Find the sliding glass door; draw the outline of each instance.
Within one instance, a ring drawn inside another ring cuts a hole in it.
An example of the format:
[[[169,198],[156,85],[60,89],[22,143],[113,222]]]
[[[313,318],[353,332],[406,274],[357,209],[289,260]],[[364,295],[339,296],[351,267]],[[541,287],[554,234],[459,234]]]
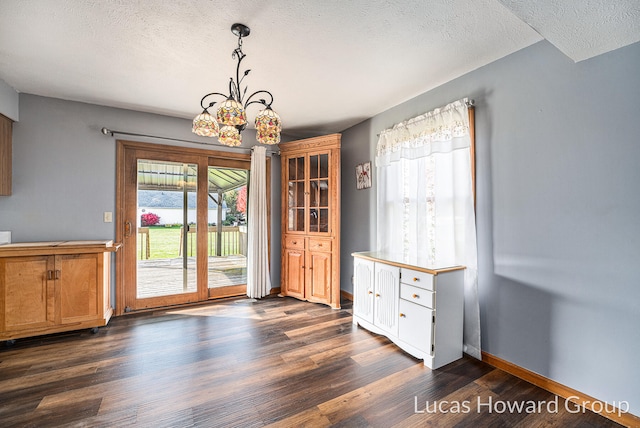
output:
[[[140,159],[137,162],[137,213],[136,217],[137,245],[136,299],[147,299],[193,293],[197,292],[196,250],[197,246],[196,226],[197,212],[197,164]]]
[[[138,143],[118,142],[118,177],[117,240],[124,244],[117,256],[116,272],[118,284],[116,296],[116,313],[202,301],[209,299],[246,294],[247,218],[247,197],[250,163],[249,155],[231,154]]]
[[[238,295],[246,293],[247,264],[247,196],[250,162],[235,163],[236,168],[214,166],[221,163],[211,159],[211,164],[208,168],[208,186],[209,198],[221,209],[209,214],[208,252],[208,294],[210,298]]]

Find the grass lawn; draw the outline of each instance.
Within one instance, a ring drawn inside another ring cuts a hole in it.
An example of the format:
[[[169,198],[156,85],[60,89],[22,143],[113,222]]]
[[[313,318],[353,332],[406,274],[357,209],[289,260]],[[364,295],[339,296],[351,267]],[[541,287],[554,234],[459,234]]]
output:
[[[151,226],[149,228],[149,240],[150,254],[149,259],[157,259],[176,258],[180,256],[180,237],[181,231],[180,227]],[[188,256],[195,256],[196,250],[196,241],[194,233],[188,233]],[[140,260],[144,254],[144,251],[141,252],[141,245],[145,242],[139,233],[137,257]],[[226,255],[234,253],[228,247],[223,239],[223,250],[221,254]]]
[[[149,227],[150,253],[150,259],[176,258],[179,256],[180,236],[180,228]],[[193,247],[195,253],[195,241]],[[189,239],[194,235],[190,234]]]

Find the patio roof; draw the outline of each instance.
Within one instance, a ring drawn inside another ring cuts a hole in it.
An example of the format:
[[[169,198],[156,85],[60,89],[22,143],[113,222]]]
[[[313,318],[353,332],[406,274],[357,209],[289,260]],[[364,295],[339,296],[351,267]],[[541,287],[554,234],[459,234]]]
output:
[[[181,164],[174,162],[152,161],[138,160],[138,190],[182,191],[185,180],[187,183],[187,191],[194,191],[196,186],[196,165],[190,164]],[[242,187],[248,183],[248,170],[214,167],[209,167],[208,173],[209,189],[209,193],[222,193]]]

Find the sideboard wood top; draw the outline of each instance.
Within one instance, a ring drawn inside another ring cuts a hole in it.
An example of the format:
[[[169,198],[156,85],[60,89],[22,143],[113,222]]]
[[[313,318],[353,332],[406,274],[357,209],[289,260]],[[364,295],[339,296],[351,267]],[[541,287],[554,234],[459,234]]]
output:
[[[20,242],[0,245],[0,257],[30,256],[35,255],[66,254],[91,253],[100,252],[115,252],[120,248],[120,244],[114,244],[112,240],[87,240],[83,241],[61,241],[39,242]]]
[[[456,265],[452,266],[428,266],[425,261],[417,257],[411,258],[404,257],[400,254],[373,251],[369,252],[356,252],[352,253],[352,256],[368,260],[381,262],[398,267],[411,269],[435,275],[452,271],[465,269],[465,266]]]

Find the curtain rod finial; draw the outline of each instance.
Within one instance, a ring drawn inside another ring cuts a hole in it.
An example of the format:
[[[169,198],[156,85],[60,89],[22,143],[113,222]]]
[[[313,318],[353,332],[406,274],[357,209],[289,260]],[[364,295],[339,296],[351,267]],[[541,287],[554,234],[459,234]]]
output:
[[[101,131],[104,135],[108,135],[113,136],[113,132],[107,128],[105,127],[104,126],[101,130]]]

